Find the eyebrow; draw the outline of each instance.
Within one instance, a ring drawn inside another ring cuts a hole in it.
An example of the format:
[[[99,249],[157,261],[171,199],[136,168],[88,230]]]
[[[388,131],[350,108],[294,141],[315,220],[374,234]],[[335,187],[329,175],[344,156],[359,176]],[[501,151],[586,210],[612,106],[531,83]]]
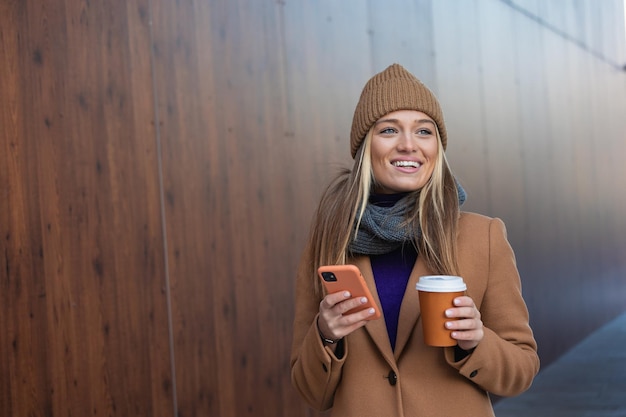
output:
[[[377,121],[374,125],[378,125],[378,124],[387,122],[394,123],[398,124],[400,120],[391,118],[389,119],[382,119]],[[414,121],[418,122],[419,124],[426,123],[430,123],[434,126],[436,126],[436,125],[434,121],[429,119],[419,119]]]

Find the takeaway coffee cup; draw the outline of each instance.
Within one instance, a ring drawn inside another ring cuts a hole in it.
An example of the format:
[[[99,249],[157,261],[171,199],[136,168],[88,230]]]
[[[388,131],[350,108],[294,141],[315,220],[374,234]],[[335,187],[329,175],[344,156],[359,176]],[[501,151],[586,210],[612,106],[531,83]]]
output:
[[[453,299],[463,295],[467,287],[462,278],[457,276],[439,275],[421,276],[415,287],[418,291],[425,343],[431,346],[443,347],[448,346],[455,346],[458,342],[451,337],[451,331],[445,328],[445,322],[455,320],[445,317],[445,310],[453,306]]]

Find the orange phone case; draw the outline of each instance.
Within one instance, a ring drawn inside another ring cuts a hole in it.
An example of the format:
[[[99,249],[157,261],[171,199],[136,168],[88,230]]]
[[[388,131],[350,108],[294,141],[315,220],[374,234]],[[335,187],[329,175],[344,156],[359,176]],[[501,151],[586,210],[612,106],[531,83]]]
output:
[[[318,268],[318,275],[321,280],[328,293],[334,293],[342,291],[349,291],[352,297],[366,297],[369,302],[351,310],[343,314],[349,314],[369,308],[373,307],[375,311],[374,315],[370,316],[368,320],[380,318],[381,314],[367,285],[361,274],[360,270],[355,265],[327,265]]]

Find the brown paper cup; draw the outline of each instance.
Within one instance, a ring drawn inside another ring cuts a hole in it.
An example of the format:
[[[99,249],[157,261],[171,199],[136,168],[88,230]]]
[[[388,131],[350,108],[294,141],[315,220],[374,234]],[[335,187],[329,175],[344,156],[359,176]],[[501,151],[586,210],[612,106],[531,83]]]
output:
[[[445,317],[445,310],[454,306],[453,302],[454,298],[464,295],[466,289],[466,285],[461,277],[440,275],[435,276],[426,276],[420,277],[419,282],[415,285],[418,291],[423,329],[424,340],[427,345],[439,347],[454,346],[458,343],[451,336],[451,331],[445,328],[445,323],[454,319]]]

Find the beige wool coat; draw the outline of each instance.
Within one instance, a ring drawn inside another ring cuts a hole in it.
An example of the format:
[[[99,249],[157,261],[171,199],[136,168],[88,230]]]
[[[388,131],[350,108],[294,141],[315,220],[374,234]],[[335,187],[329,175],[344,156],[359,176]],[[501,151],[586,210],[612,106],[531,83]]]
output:
[[[350,417],[480,417],[494,415],[488,393],[504,396],[517,395],[528,388],[539,369],[539,360],[526,306],[522,297],[520,280],[513,252],[507,240],[505,226],[501,220],[470,213],[462,213],[459,221],[458,260],[461,275],[468,286],[467,293],[475,302],[484,325],[484,338],[470,355],[455,363],[454,348],[429,347],[424,344],[419,302],[415,285],[420,276],[432,274],[419,256],[411,273],[401,307],[395,352],[391,349],[384,318],[373,321],[344,338],[344,356],[339,359],[321,341],[316,325],[321,298],[315,295],[313,279],[302,264],[296,282],[296,305],[291,363],[292,381],[296,389],[311,407],[318,410],[332,409],[331,416]],[[362,256],[349,261],[359,267],[380,309],[369,257]]]

